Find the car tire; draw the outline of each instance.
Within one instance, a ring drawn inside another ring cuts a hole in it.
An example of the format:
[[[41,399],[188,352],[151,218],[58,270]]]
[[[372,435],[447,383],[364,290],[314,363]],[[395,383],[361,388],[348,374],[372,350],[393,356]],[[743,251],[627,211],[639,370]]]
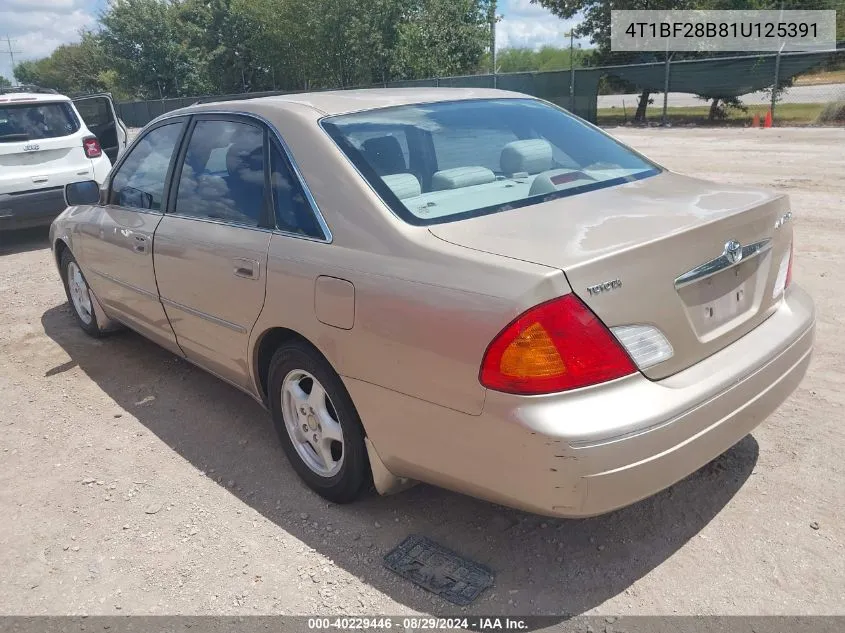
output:
[[[358,498],[371,478],[368,458],[364,441],[364,430],[354,405],[339,376],[317,350],[303,340],[284,343],[275,353],[270,364],[268,379],[269,406],[276,431],[291,465],[300,477],[309,487],[327,500],[337,503],[349,503]]]
[[[62,254],[60,264],[61,274],[69,305],[79,326],[87,334],[95,338],[100,338],[104,334],[99,325],[94,307],[94,301],[89,287],[82,271],[69,249],[65,249]]]

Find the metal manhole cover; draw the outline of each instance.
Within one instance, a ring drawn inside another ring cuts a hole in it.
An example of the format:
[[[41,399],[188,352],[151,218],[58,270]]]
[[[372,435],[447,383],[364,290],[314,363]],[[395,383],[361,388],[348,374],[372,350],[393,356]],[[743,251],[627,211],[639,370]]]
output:
[[[494,584],[494,574],[486,567],[462,557],[458,554],[445,548],[423,536],[413,535],[406,538],[401,544],[385,555],[384,560],[385,566],[401,576],[455,604],[465,606],[471,603],[487,588]]]

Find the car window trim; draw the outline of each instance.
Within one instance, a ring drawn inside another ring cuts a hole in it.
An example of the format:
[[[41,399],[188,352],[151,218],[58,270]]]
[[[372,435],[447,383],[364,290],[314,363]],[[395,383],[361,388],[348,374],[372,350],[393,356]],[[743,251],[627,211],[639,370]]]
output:
[[[172,173],[175,166],[175,162],[185,140],[185,135],[190,116],[178,116],[168,117],[166,121],[154,121],[143,129],[118,159],[110,172],[105,185],[106,192],[105,205],[152,215],[163,216],[169,200]],[[175,123],[180,123],[182,127],[169,162],[167,171],[165,175],[165,184],[162,198],[163,204],[161,210],[143,209],[132,207],[127,207],[111,203],[114,179],[138,144],[149,134],[155,130]]]
[[[150,125],[162,123],[174,118],[199,116],[216,114],[221,115],[237,115],[256,120],[265,125],[268,132],[280,146],[283,154],[299,183],[325,237],[324,239],[293,233],[276,228],[264,229],[253,227],[253,230],[268,230],[277,235],[310,241],[329,244],[333,243],[333,234],[319,206],[316,201],[290,148],[279,131],[271,121],[259,114],[240,110],[204,109],[195,113],[165,114],[153,121]],[[275,215],[273,211],[272,217],[275,227]],[[207,222],[217,222],[210,218]]]
[[[202,113],[191,116],[181,145],[177,157],[177,162],[171,175],[172,181],[165,210],[165,215],[191,220],[200,221],[245,229],[264,231],[271,231],[275,225],[275,219],[271,225],[270,218],[274,217],[270,208],[270,195],[267,190],[268,172],[268,164],[264,159],[264,184],[261,215],[257,225],[242,223],[236,221],[186,215],[177,213],[175,208],[178,195],[178,190],[185,159],[190,145],[191,138],[198,123],[202,121],[225,121],[245,124],[259,129],[262,133],[262,157],[266,157],[269,153],[268,146],[268,129],[261,121],[249,120],[251,118],[232,113],[218,114]]]

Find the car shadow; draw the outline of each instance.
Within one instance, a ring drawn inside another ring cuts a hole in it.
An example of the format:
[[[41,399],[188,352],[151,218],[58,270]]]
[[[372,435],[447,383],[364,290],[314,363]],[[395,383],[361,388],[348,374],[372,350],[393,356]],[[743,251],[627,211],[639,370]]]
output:
[[[49,246],[49,226],[12,230],[6,230],[0,231],[0,256],[16,254],[42,249]]]
[[[723,455],[673,487],[635,505],[601,517],[578,520],[556,520],[512,510],[422,484],[393,497],[379,497],[373,493],[357,503],[342,506],[327,503],[302,484],[286,460],[267,413],[250,398],[132,332],[116,334],[101,342],[92,340],[79,330],[66,303],[47,310],[41,319],[46,334],[66,351],[72,360],[46,373],[60,372],[76,364],[119,405],[195,467],[272,522],[353,575],[411,609],[443,615],[460,614],[460,610],[382,568],[381,557],[410,534],[422,534],[494,570],[496,584],[466,610],[473,614],[570,616],[586,612],[622,592],[674,554],[714,518],[748,479],[758,459],[758,444],[750,435]]]

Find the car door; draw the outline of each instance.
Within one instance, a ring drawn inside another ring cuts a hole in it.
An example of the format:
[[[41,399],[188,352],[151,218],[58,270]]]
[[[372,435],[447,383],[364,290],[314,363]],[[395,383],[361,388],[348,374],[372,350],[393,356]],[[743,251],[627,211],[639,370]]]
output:
[[[106,202],[96,222],[91,223],[81,237],[86,276],[95,294],[110,314],[170,350],[181,354],[158,294],[153,263],[154,233],[163,215],[170,177],[187,122],[187,118],[166,120],[145,131],[114,169],[108,189]]]
[[[119,118],[113,100],[109,94],[97,94],[73,99],[76,108],[88,128],[97,138],[101,147],[113,164],[127,146],[128,132],[124,123]]]
[[[267,131],[263,123],[243,116],[202,115],[195,117],[179,158],[167,212],[156,231],[154,245],[155,269],[161,299],[180,346],[189,359],[237,386],[249,388],[248,342],[250,333],[263,307],[265,295],[267,253],[272,228],[266,169]]]

